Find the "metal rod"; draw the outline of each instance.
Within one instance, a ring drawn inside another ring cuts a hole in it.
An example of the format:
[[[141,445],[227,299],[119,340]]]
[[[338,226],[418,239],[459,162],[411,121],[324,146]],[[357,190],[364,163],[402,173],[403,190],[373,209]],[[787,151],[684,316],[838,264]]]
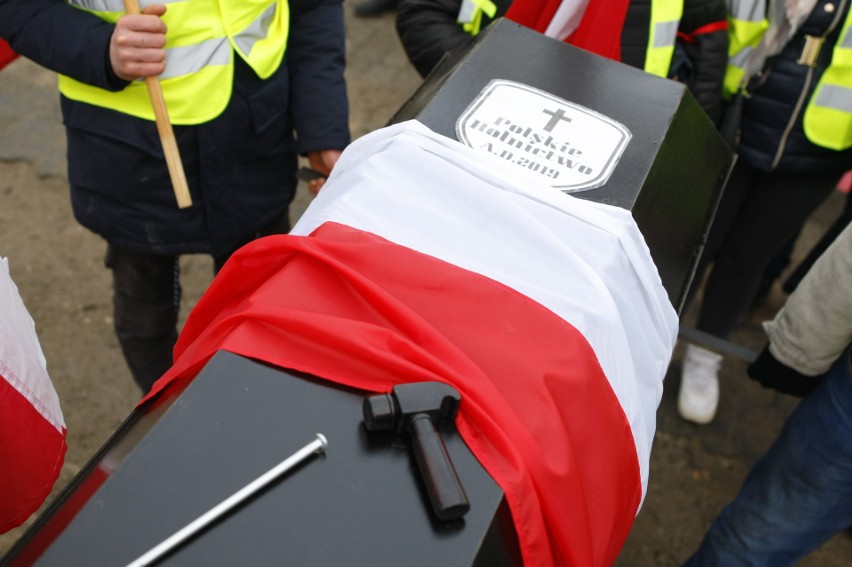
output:
[[[327,439],[319,432],[315,440],[309,443],[289,457],[226,499],[150,550],[126,566],[129,567],[142,567],[150,565],[175,547],[258,491],[284,473],[316,453],[322,453],[328,445]]]
[[[738,344],[722,339],[710,334],[688,326],[682,323],[679,327],[679,336],[691,341],[705,346],[711,349],[738,357],[748,363],[752,362],[757,358],[758,353]]]

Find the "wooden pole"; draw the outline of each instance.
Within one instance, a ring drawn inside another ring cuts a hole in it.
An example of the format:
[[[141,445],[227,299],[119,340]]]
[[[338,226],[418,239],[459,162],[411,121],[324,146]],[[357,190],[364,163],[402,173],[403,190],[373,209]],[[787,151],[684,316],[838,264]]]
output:
[[[168,169],[179,208],[187,208],[191,206],[192,202],[177,144],[169,118],[159,79],[153,75],[146,78],[146,83],[154,112],[158,131],[161,140]],[[127,14],[141,14],[140,8],[137,0],[124,0],[125,7]]]

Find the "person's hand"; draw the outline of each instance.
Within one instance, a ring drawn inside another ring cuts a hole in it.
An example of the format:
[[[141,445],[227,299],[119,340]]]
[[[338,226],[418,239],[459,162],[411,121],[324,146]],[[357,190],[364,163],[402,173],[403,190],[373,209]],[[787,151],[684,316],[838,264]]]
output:
[[[124,15],[118,20],[110,41],[109,56],[113,71],[119,78],[129,81],[142,77],[157,76],[165,70],[166,62],[165,39],[166,26],[160,17],[166,13],[165,5],[156,4],[145,7],[139,15]]]
[[[321,173],[326,176],[328,176],[341,155],[341,150],[316,150],[308,153],[308,160],[311,168]],[[308,182],[308,188],[311,193],[317,194],[325,183],[326,179],[317,179]]]
[[[780,362],[772,353],[767,345],[755,360],[747,368],[747,373],[750,378],[760,383],[763,387],[787,394],[799,397],[805,397],[818,386],[823,376],[806,376]]]

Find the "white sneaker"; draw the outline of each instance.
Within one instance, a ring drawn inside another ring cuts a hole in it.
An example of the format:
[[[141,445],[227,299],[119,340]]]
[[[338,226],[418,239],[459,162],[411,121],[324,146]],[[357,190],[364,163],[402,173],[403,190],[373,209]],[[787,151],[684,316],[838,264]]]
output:
[[[699,424],[709,424],[714,418],[717,410],[719,399],[719,385],[718,376],[723,356],[707,349],[691,344],[687,344],[683,362],[678,400],[678,410],[683,419]]]

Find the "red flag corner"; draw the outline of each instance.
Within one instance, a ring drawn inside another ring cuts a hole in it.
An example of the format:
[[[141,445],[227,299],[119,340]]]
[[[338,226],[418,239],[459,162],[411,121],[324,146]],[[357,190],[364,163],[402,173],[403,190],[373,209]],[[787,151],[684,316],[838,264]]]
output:
[[[0,71],[4,68],[10,63],[16,59],[19,55],[13,51],[7,42],[1,39],[0,40]]]

